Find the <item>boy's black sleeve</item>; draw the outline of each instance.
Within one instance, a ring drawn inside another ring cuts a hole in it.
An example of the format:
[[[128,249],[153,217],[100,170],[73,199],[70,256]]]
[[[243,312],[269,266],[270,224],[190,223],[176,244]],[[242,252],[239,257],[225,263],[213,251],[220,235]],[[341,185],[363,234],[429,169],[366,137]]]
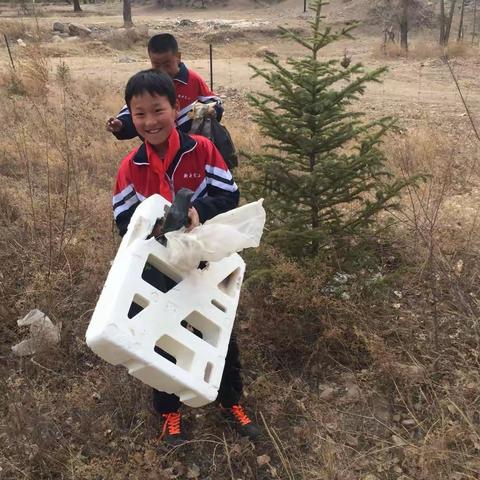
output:
[[[138,202],[137,204],[133,206],[128,210],[120,214],[115,218],[115,222],[120,236],[123,237],[127,231],[130,221],[135,211],[139,204]]]
[[[198,198],[192,203],[199,215],[201,224],[219,214],[226,212],[237,207],[239,202],[240,193],[231,173],[219,151],[211,141],[198,138],[199,144],[197,148],[204,150],[206,160],[205,167],[204,190],[199,193]]]
[[[217,121],[220,122],[222,118],[224,112],[224,108],[222,103],[217,102],[214,107],[215,108],[216,116]]]
[[[117,174],[112,201],[113,214],[120,236],[123,236],[126,232],[130,221],[133,214],[140,203],[140,199],[138,197],[131,179],[130,168],[130,160],[137,151],[137,149],[135,149],[126,157],[122,160]]]
[[[138,136],[138,134],[133,123],[132,117],[130,112],[126,104],[119,113],[116,118],[122,121],[122,129],[118,132],[113,132],[114,136],[119,140],[125,140],[134,138]]]
[[[207,189],[207,196],[196,199],[193,203],[193,205],[199,214],[200,222],[203,223],[219,214],[224,213],[238,206],[240,194],[238,188],[234,192],[229,192],[217,187],[208,184]]]

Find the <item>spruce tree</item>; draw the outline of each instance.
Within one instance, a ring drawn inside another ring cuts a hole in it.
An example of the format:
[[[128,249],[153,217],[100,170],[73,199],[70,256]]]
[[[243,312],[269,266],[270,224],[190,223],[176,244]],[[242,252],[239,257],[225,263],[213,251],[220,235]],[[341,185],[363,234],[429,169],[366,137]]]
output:
[[[370,82],[379,82],[385,68],[367,72],[360,63],[352,64],[346,56],[341,60],[327,59],[320,55],[326,46],[343,38],[351,38],[352,24],[334,33],[330,27],[323,24],[322,7],[326,4],[320,0],[311,3],[314,16],[310,23],[310,34],[305,37],[293,31],[281,28],[284,35],[306,49],[306,55],[298,58],[290,58],[284,63],[274,55],[266,55],[265,61],[271,66],[267,69],[252,66],[256,76],[262,77],[270,89],[265,93],[256,93],[249,96],[250,104],[255,108],[254,119],[267,142],[259,154],[248,155],[253,166],[242,187],[255,198],[264,197],[268,215],[267,240],[281,247],[284,252],[297,255],[316,254],[324,247],[339,239],[368,227],[377,213],[396,204],[399,193],[408,182],[394,179],[386,167],[386,159],[379,147],[385,133],[394,126],[395,121],[388,117],[367,121],[363,112],[354,110],[353,106]]]

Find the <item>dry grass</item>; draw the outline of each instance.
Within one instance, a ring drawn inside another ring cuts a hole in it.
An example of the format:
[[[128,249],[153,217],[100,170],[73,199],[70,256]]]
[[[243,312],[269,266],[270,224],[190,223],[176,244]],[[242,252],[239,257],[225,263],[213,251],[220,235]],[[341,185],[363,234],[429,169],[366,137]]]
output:
[[[297,405],[283,408],[283,415],[300,415],[302,434],[311,441],[316,458],[302,456],[302,473],[305,477],[355,479],[374,474],[376,478],[474,478],[480,467],[478,456],[480,430],[475,406],[480,386],[476,351],[479,347],[478,312],[480,288],[478,250],[478,181],[475,161],[463,162],[464,158],[476,159],[476,147],[466,143],[459,144],[456,137],[424,127],[394,137],[384,146],[398,175],[408,176],[421,172],[429,175],[419,189],[407,191],[401,210],[392,213],[395,226],[364,251],[353,245],[352,257],[357,263],[356,267],[344,261],[335,268],[352,276],[336,283],[325,266],[313,264],[298,268],[273,251],[259,262],[269,269],[262,281],[253,275],[245,304],[250,314],[246,328],[263,353],[263,371],[278,372],[297,394]],[[280,388],[278,382],[266,381],[264,401]],[[289,438],[290,424],[284,427],[285,438]],[[292,459],[298,455],[291,446]],[[301,442],[297,436],[296,447],[300,448]]]
[[[0,19],[0,34],[5,35],[10,39],[15,40],[19,38],[24,38],[27,33],[31,32],[32,28],[32,21]]]
[[[145,48],[149,37],[148,34],[148,29],[146,25],[142,25],[132,28],[124,28],[113,30],[106,35],[103,39],[111,48],[118,50],[129,50],[139,43]]]
[[[17,39],[22,39],[28,43],[35,43],[39,39],[44,40],[50,37],[51,33],[49,28],[40,25],[37,18],[33,17],[34,18],[22,18],[13,20],[7,19],[0,19],[0,33],[2,40],[2,49],[4,46],[4,40],[3,35],[6,35],[13,48],[15,48]]]
[[[438,58],[446,54],[450,57],[461,58],[473,58],[478,56],[479,51],[478,47],[468,42],[464,41],[457,42],[452,40],[444,50],[438,43],[427,39],[420,38],[411,42],[409,47],[408,54],[402,49],[398,43],[390,43],[379,48],[373,54],[378,58],[402,58],[407,57],[412,60],[418,60],[420,61],[434,58]]]

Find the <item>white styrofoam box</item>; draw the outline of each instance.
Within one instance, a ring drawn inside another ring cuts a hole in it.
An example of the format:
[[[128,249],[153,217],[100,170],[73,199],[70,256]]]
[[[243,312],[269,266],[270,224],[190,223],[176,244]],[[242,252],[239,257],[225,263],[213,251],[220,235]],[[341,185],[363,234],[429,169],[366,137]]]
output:
[[[216,262],[210,262],[204,269],[196,269],[184,275],[167,263],[166,248],[153,238],[146,240],[158,217],[162,217],[165,207],[170,204],[159,195],[153,195],[140,204],[135,212],[115,258],[86,333],[87,344],[98,355],[111,364],[125,366],[131,375],[159,390],[177,394],[182,402],[193,407],[200,407],[215,400],[219,388],[243,279],[245,264],[237,253]],[[177,283],[173,288],[164,292],[147,282],[142,276],[147,263]],[[175,364],[155,351],[155,346],[177,359]],[[191,327],[200,331],[204,338],[196,337]]]

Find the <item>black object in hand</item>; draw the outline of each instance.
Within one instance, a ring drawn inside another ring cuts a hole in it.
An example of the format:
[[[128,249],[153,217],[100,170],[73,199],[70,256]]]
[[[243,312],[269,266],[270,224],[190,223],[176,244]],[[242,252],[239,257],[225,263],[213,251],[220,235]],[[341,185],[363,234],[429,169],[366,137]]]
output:
[[[178,230],[183,227],[187,227],[190,221],[188,215],[191,204],[191,199],[194,193],[194,192],[186,188],[181,188],[176,194],[171,206],[163,219],[157,221],[155,228],[159,224],[161,224],[161,229],[159,234],[154,237],[165,246],[166,242],[165,234],[169,232]]]

